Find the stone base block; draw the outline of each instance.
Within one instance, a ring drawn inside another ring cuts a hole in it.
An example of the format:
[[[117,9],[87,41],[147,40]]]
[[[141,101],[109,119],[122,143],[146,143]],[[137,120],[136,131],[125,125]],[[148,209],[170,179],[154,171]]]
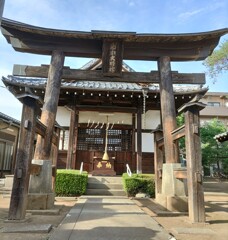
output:
[[[12,189],[13,183],[14,175],[5,175],[5,188],[10,189]]]
[[[161,194],[157,194],[156,198],[156,202],[157,202],[164,207],[169,211],[176,212],[188,212],[188,198],[185,196],[168,196]]]
[[[54,193],[46,193],[48,194],[40,193],[32,193],[28,194],[28,198],[27,209],[30,210],[41,210],[52,209],[54,207],[54,203],[55,195]]]

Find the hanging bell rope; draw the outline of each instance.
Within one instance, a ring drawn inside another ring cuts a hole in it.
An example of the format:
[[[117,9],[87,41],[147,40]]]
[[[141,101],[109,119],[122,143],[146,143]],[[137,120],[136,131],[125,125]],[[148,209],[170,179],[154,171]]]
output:
[[[146,127],[146,101],[148,90],[147,89],[143,89],[142,91],[143,95],[143,124],[145,130]]]
[[[107,161],[109,160],[109,157],[107,152],[108,138],[108,130],[109,126],[108,119],[108,115],[107,117],[107,121],[106,130],[105,145],[105,149],[104,154],[102,160]]]

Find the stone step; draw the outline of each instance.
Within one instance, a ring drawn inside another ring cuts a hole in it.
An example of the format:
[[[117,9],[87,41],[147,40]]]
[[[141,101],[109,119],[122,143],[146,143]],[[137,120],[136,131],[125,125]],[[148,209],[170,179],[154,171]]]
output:
[[[101,195],[108,196],[126,196],[126,194],[123,190],[105,189],[87,189],[86,191],[86,195],[94,195],[97,196],[95,195],[103,196]]]
[[[11,188],[1,187],[0,190],[0,195],[4,198],[10,198],[11,197],[12,189]]]
[[[96,183],[111,184],[122,184],[122,177],[120,176],[109,177],[107,176],[89,176],[88,181],[88,183]]]
[[[110,196],[126,196],[126,195],[123,189],[122,178],[121,176],[116,176],[112,177],[106,176],[89,176],[88,181],[86,195],[95,195],[93,196],[99,195],[99,196],[103,195]]]
[[[90,183],[90,181],[87,185],[87,188],[90,189],[110,189],[123,190],[123,185],[121,184],[117,184],[111,183],[111,184],[95,183]]]
[[[0,178],[0,186],[4,186],[5,184],[5,178]]]
[[[0,194],[7,194],[11,195],[12,189],[4,187],[1,187],[0,190]]]

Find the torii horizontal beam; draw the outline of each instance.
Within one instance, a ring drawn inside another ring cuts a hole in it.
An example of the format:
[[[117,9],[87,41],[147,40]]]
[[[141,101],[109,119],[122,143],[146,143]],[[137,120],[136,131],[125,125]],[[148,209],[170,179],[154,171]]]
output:
[[[160,81],[159,75],[158,71],[152,71],[148,73],[142,72],[122,72],[122,76],[116,77],[111,77],[103,75],[102,71],[96,70],[87,70],[71,69],[68,67],[64,67],[63,72],[62,79],[69,80],[74,80],[78,81],[82,80],[91,81],[99,81],[110,82],[108,81],[117,82],[140,83],[159,83]],[[36,77],[47,78],[48,74],[49,65],[34,66],[24,65],[14,65],[13,71],[13,75],[15,76]],[[173,84],[205,84],[205,73],[179,73],[176,71],[172,71],[172,80]]]

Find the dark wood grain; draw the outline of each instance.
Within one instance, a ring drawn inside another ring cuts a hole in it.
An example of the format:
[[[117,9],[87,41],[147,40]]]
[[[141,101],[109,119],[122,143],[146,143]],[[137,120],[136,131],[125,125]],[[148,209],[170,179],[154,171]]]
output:
[[[31,163],[33,151],[34,143],[35,130],[36,120],[36,101],[35,99],[27,97],[23,99],[23,105],[21,122],[20,131],[20,139],[17,152],[16,161],[12,191],[9,210],[8,217],[9,220],[21,220],[25,218],[27,204],[27,200],[29,180],[31,168]]]
[[[109,74],[103,75],[102,71],[96,70],[87,70],[71,69],[68,67],[64,67],[62,77],[66,81],[71,80],[80,81],[78,80],[95,81],[102,81],[106,82],[110,81],[115,82],[143,83],[160,83],[159,72],[157,71],[153,71],[148,73],[144,72],[123,72],[120,74]],[[36,77],[40,77],[47,78],[48,76],[48,71],[49,67],[48,65],[36,66],[18,65],[14,65],[13,75],[18,76]],[[176,84],[205,84],[205,73],[184,73],[172,72],[172,82]],[[122,71],[122,65],[121,68]]]
[[[59,51],[54,51],[51,59],[51,63],[49,68],[47,85],[45,90],[44,103],[42,110],[41,118],[41,122],[46,126],[46,131],[45,136],[42,140],[42,136],[39,135],[37,138],[37,142],[34,157],[36,159],[47,160],[50,158],[51,146],[56,115],[60,90],[62,76],[62,72],[64,61],[64,56],[63,52]]]

